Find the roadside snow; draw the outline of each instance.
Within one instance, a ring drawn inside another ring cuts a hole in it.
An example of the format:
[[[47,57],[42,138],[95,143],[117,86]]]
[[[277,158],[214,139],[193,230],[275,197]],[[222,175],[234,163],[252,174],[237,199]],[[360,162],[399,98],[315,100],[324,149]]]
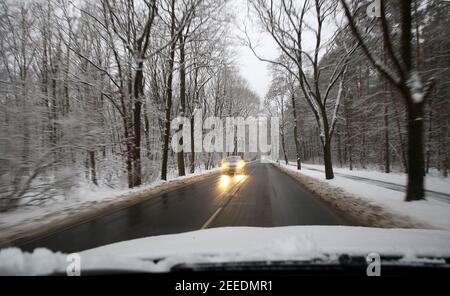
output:
[[[338,255],[365,256],[374,252],[382,255],[403,257],[401,264],[423,262],[424,257],[433,260],[450,256],[450,231],[424,230],[383,229],[337,226],[291,226],[289,227],[267,228],[235,227],[210,229],[178,234],[151,237],[118,243],[81,252],[81,275],[88,270],[119,270],[153,272],[168,272],[176,264],[240,262],[295,261],[321,259],[327,262],[337,262]],[[0,275],[41,275],[58,272],[64,273],[68,264],[65,255],[38,248],[32,253],[25,253],[17,249],[5,249],[0,251]]]
[[[390,173],[388,174],[373,170],[359,170],[357,169],[351,170],[347,168],[333,168],[334,172],[347,175],[359,177],[386,182],[406,186],[407,182],[407,175],[403,173]],[[450,178],[444,178],[444,177],[428,175],[425,179],[425,189],[428,190],[439,192],[447,194],[450,194]],[[308,170],[312,169],[324,171],[324,165],[302,164],[302,168]],[[290,163],[290,165],[296,165],[296,163]],[[323,179],[323,173],[322,176]]]
[[[81,186],[75,191],[71,193],[64,199],[56,200],[40,206],[34,206],[22,207],[10,212],[4,213],[0,216],[0,227],[16,225],[30,219],[36,219],[53,213],[62,212],[66,212],[73,209],[81,209],[94,204],[119,199],[125,197],[129,194],[161,185],[161,181],[147,186],[143,186],[137,189],[128,189],[120,190],[107,187],[100,187],[89,185]]]
[[[211,170],[199,170],[198,172],[182,177],[176,177],[168,181],[158,181],[136,188],[119,190],[106,187],[99,187],[91,185],[80,186],[74,191],[70,193],[63,199],[55,200],[39,206],[35,206],[23,207],[0,215],[0,245],[6,245],[19,234],[18,236],[27,235],[27,228],[32,227],[36,229],[43,229],[57,220],[59,224],[66,219],[75,219],[77,215],[95,211],[100,211],[109,207],[130,202],[134,199],[141,198],[146,195],[150,195],[158,192],[158,190],[168,190],[172,187],[184,184],[195,180],[199,177],[206,176],[217,172],[219,168]]]
[[[310,168],[323,170],[323,166],[315,165],[305,165],[303,170],[297,171],[295,167],[290,165],[285,167],[284,163],[282,166],[298,174],[310,177],[341,189],[347,192],[355,195],[371,203],[385,208],[391,212],[401,215],[409,217],[416,221],[429,225],[436,228],[450,230],[450,204],[430,198],[423,201],[405,202],[405,193],[370,184],[366,182],[349,179],[341,176],[337,176],[332,180],[325,180],[323,172],[312,170]],[[385,174],[378,172],[357,170],[359,171],[353,171],[342,169],[335,169],[335,172],[340,173],[377,180],[404,185],[406,184],[406,176],[399,174]],[[427,189],[445,193],[450,193],[450,184],[449,179],[434,177],[427,177]]]

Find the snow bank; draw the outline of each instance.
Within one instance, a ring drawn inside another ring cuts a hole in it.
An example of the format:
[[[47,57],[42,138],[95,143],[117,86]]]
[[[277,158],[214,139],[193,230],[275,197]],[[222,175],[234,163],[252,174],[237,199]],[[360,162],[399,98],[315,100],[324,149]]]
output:
[[[310,169],[318,169],[322,170],[323,166],[306,165],[304,170],[298,171],[292,166],[279,165],[283,168],[295,176],[299,176],[300,181],[310,188],[314,187],[317,192],[317,186],[322,188],[320,195],[334,196],[334,203],[341,203],[341,207],[352,206],[358,204],[361,211],[349,213],[354,216],[371,215],[375,218],[368,221],[363,221],[363,225],[368,226],[422,228],[433,228],[450,230],[450,204],[430,198],[422,201],[409,202],[405,202],[405,193],[360,181],[346,178],[341,176],[337,176],[332,180],[325,180],[323,172],[312,170]],[[335,172],[349,174],[355,176],[394,183],[401,185],[406,183],[406,177],[399,174],[385,174],[377,172],[367,171],[352,171],[341,169],[335,169]],[[428,188],[445,193],[450,192],[448,180],[437,177],[430,177],[428,180]],[[380,219],[380,221],[376,221],[373,219]],[[366,223],[376,223],[372,225]],[[368,217],[362,217],[363,220]],[[389,221],[384,216],[388,217]]]
[[[387,174],[379,171],[373,170],[361,170],[357,169],[351,170],[347,168],[333,168],[334,172],[339,174],[343,174],[351,176],[367,178],[368,179],[391,183],[399,185],[406,186],[407,182],[407,175],[403,173],[391,173]],[[450,194],[450,178],[446,178],[438,176],[427,175],[425,179],[425,189],[428,190],[439,192],[447,194]],[[306,170],[319,170],[324,171],[324,165],[302,164],[302,168]],[[289,163],[291,164],[296,166],[296,163]],[[323,173],[322,178],[323,180]]]

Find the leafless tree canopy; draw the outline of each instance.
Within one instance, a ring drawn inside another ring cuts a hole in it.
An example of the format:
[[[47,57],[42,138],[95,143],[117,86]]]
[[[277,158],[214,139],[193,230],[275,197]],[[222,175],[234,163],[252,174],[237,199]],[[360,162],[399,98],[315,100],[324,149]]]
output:
[[[200,166],[215,167],[221,156],[215,155],[181,153],[175,156],[168,145],[173,132],[170,128],[170,120],[179,115],[192,118],[195,107],[203,110],[204,116],[210,115],[225,116],[231,113],[240,115],[257,113],[260,101],[240,75],[232,59],[232,50],[226,40],[232,37],[226,28],[230,20],[226,1],[206,0],[104,0],[98,1],[80,0],[12,1],[2,0],[1,5],[0,32],[1,59],[0,70],[0,211],[10,210],[22,205],[38,204],[62,196],[73,187],[92,185],[108,186],[118,188],[133,187],[175,174],[184,175],[186,165],[192,173]]]
[[[449,98],[450,50],[449,41],[444,32],[449,20],[449,10],[445,2],[432,0],[380,1],[380,18],[374,18],[367,14],[367,8],[375,1],[279,0],[249,0],[249,6],[260,26],[278,46],[280,53],[279,59],[272,60],[262,56],[248,34],[244,41],[259,59],[273,65],[273,82],[265,101],[267,107],[282,118],[281,138],[285,162],[295,157],[299,170],[301,161],[325,163],[327,179],[333,178],[333,165],[367,168],[375,167],[389,174],[393,169],[408,172],[408,183],[407,202],[424,198],[424,175],[436,170],[447,177],[449,168],[449,113],[450,103]],[[283,82],[285,87],[278,87]]]

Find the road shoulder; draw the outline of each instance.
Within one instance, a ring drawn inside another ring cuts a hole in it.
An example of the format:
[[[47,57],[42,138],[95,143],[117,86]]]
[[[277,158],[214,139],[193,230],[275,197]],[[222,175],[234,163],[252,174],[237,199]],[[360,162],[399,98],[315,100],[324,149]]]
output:
[[[160,184],[156,186],[145,186],[130,193],[118,196],[108,200],[103,200],[99,202],[89,201],[80,204],[76,207],[72,207],[64,210],[47,213],[43,215],[22,221],[16,224],[0,226],[0,248],[16,245],[20,245],[38,238],[44,237],[71,227],[73,226],[129,207],[171,191],[176,190],[194,183],[202,181],[212,177],[220,173],[220,170],[213,170],[198,175],[188,176],[180,178]]]
[[[278,164],[274,163],[273,165],[282,172],[291,177],[303,185],[310,192],[331,206],[353,223],[358,226],[388,228],[411,228],[432,229],[436,228],[425,223],[416,221],[410,217],[391,212],[388,209],[377,204],[371,203],[353,194],[347,192],[342,189],[330,185],[325,182],[304,175]]]

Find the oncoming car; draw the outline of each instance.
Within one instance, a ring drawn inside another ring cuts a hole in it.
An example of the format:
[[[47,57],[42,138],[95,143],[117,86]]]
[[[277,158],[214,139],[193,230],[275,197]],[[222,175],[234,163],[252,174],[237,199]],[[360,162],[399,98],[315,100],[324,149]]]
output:
[[[223,175],[224,174],[239,174],[243,173],[245,165],[245,161],[239,156],[230,156],[228,157],[222,161],[222,165],[221,166]]]

